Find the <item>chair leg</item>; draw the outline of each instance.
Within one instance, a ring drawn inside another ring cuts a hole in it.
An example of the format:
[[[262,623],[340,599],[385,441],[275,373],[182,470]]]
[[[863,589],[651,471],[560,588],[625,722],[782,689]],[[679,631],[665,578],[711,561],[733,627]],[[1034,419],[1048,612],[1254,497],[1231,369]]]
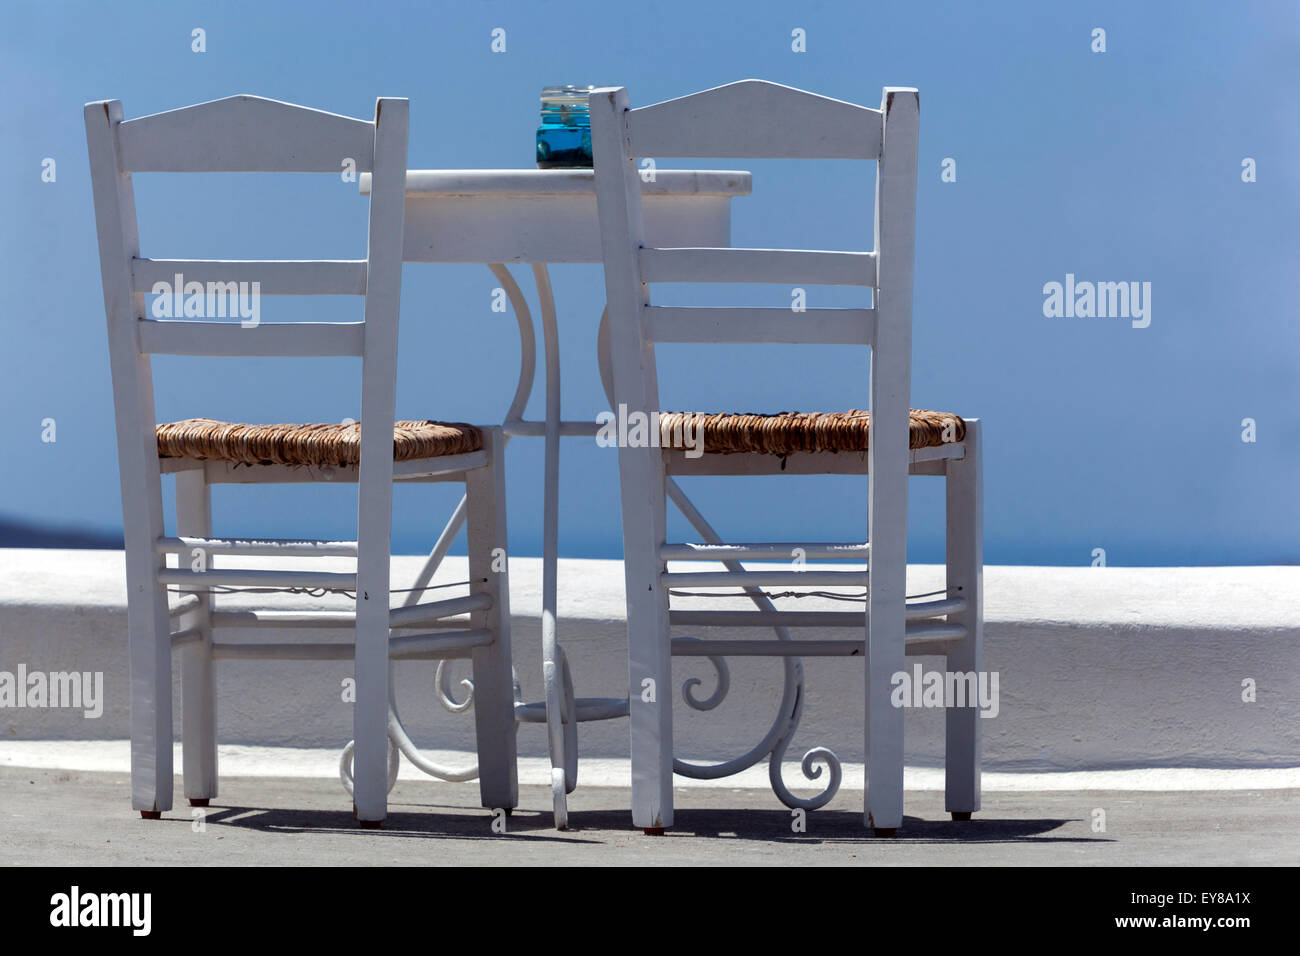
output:
[[[864,797],[866,823],[880,835],[890,835],[901,825],[903,813],[904,735],[904,710],[893,703],[894,676],[905,669],[905,617],[907,538],[907,483],[906,440],[886,442],[883,425],[877,426],[877,400],[873,391],[869,505],[870,568],[866,666],[866,790]],[[873,365],[873,389],[878,377]]]
[[[389,752],[388,718],[391,703],[390,630],[391,515],[393,479],[391,461],[383,459],[384,451],[391,456],[391,438],[384,437],[385,450],[377,453],[367,449],[367,435],[385,434],[366,423],[380,417],[366,410],[370,398],[363,395],[361,466],[358,483],[358,546],[354,659],[355,699],[353,706],[353,800],[357,820],[362,827],[377,827],[387,815]],[[378,420],[389,421],[393,415],[391,403]],[[383,403],[372,402],[371,408]]]
[[[903,618],[903,600],[897,600],[897,613],[882,613],[885,602],[873,599],[866,677],[867,693],[866,763],[867,785],[864,799],[866,823],[882,836],[890,836],[902,824],[903,806],[903,709],[891,704],[892,676],[904,669],[903,626],[901,619],[893,628],[877,625],[885,616]],[[872,580],[872,591],[876,590],[877,582]]]
[[[633,824],[649,835],[659,834],[673,825],[673,761],[670,635],[667,623],[667,602],[664,598],[662,608],[647,616],[631,610],[628,623],[630,748],[632,768]]]
[[[666,492],[662,459],[658,449],[620,448],[629,664],[629,709],[633,823],[648,834],[673,826],[673,761],[671,659],[668,596],[660,581],[664,566],[658,551],[666,537]]]
[[[962,596],[968,601],[967,610],[948,619],[966,627],[966,635],[947,656],[947,668],[952,673],[974,674],[977,687],[982,670],[983,607],[982,596],[982,484],[979,421],[970,421],[967,426],[965,459],[948,462],[946,482],[947,542],[946,548],[947,582],[950,596]],[[977,701],[966,701],[967,707],[949,707],[946,714],[945,808],[957,820],[969,820],[972,812],[980,809],[981,774],[980,763],[980,709]]]
[[[353,799],[354,812],[362,827],[378,826],[387,815],[388,740],[387,729],[389,662],[387,657],[389,632],[386,622],[378,625],[373,619],[366,621],[359,612],[356,627],[356,647],[354,659],[356,687],[356,699],[354,704]],[[387,600],[387,589],[379,594]]]
[[[500,430],[490,431],[490,466],[470,472],[466,478],[469,560],[471,591],[490,594],[493,600],[491,608],[471,614],[472,627],[492,629],[495,636],[492,644],[473,649],[474,710],[476,727],[481,803],[485,808],[510,810],[518,804],[517,756],[511,645],[511,622],[506,555],[507,551],[504,443]]]
[[[198,608],[187,615],[187,625],[199,629],[202,640],[181,650],[183,769],[184,793],[191,806],[208,806],[211,799],[218,795],[218,766],[216,732],[215,676],[212,650],[211,597],[200,592]],[[210,537],[212,528],[210,490],[203,471],[195,469],[176,474],[177,533],[183,536]],[[183,566],[188,562],[194,571],[212,567],[211,555],[203,553],[180,554],[179,560]]]
[[[128,619],[130,664],[131,764],[132,806],[146,819],[158,819],[163,811],[171,810],[173,799],[173,745],[171,644],[166,590],[156,582],[157,567],[150,543],[128,541],[128,587]]]

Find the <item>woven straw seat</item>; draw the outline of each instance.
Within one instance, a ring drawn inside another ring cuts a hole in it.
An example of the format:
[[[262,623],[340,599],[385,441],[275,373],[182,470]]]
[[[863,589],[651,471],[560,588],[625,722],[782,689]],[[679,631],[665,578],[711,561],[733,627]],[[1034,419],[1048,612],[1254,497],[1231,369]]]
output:
[[[159,425],[156,429],[159,457],[222,461],[240,464],[275,464],[291,466],[344,467],[357,465],[360,458],[360,424],[236,424],[207,419],[192,419]],[[400,421],[394,425],[394,460],[400,461],[447,456],[478,451],[484,446],[480,429],[467,424],[430,421]]]
[[[660,417],[661,447],[684,449],[686,436],[701,442],[705,453],[753,453],[785,456],[799,452],[867,452],[869,445],[869,412],[850,410],[836,413],[713,414],[699,413],[663,413]],[[910,413],[910,448],[915,449],[945,444],[945,429],[951,424],[947,440],[959,442],[965,439],[966,425],[960,417],[950,413],[913,409]]]

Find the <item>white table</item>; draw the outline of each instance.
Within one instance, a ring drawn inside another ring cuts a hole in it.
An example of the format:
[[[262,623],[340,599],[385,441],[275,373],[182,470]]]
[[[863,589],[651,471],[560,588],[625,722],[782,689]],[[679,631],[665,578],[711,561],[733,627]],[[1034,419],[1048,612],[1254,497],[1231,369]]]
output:
[[[487,264],[503,286],[515,310],[521,334],[521,365],[518,389],[502,423],[507,435],[545,438],[543,560],[543,654],[547,691],[546,702],[516,705],[519,720],[548,723],[552,759],[553,779],[557,825],[564,826],[564,794],[576,786],[576,722],[627,715],[627,698],[576,699],[557,634],[556,601],[558,542],[559,438],[596,436],[596,422],[560,420],[560,369],[555,309],[547,268],[549,263],[601,263],[602,257],[592,170],[408,170],[403,261],[411,262]],[[730,200],[750,193],[749,172],[657,170],[653,182],[643,182],[646,243],[660,247],[730,246]],[[541,304],[546,380],[546,420],[526,421],[522,416],[534,384],[536,335],[531,313],[507,263],[530,263]],[[463,498],[435,545],[414,586],[419,590],[428,584],[466,518]],[[468,779],[474,771],[442,767],[422,756],[393,716],[395,743],[419,768],[445,779]],[[437,684],[444,705],[460,711],[466,704],[452,701],[440,666]],[[605,347],[600,348],[602,380],[611,389]],[[361,193],[369,193],[369,173],[360,177]],[[412,604],[421,593],[413,589],[406,600]]]
[[[404,260],[412,262],[511,263],[600,263],[602,259],[592,170],[524,170],[408,170]],[[656,246],[725,246],[730,241],[730,199],[751,192],[749,172],[660,170],[652,183],[643,183],[646,242]],[[369,174],[361,174],[361,192],[369,192]]]

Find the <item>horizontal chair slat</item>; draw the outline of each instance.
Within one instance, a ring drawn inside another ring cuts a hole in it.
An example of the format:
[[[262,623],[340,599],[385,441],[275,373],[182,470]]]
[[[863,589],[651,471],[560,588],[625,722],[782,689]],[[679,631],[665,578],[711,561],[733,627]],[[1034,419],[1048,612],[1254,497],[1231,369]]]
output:
[[[868,571],[831,570],[812,569],[808,570],[692,572],[666,572],[661,575],[661,582],[664,587],[684,588],[793,586],[866,586],[869,579]]]
[[[355,651],[352,642],[324,643],[296,643],[286,642],[258,643],[214,642],[212,647],[214,659],[221,660],[242,659],[251,660],[306,661],[342,661],[355,659]]]
[[[634,157],[727,157],[875,159],[881,155],[883,114],[877,110],[765,81],[746,80],[629,111],[627,122],[628,150]],[[770,117],[772,122],[755,122],[753,117]]]
[[[920,641],[929,642],[959,640],[965,637],[966,629],[964,625],[929,621],[918,621],[906,623],[906,640],[911,641]]]
[[[355,643],[350,640],[324,643],[285,642],[213,642],[214,659],[241,659],[295,661],[349,661],[355,658]],[[476,629],[432,634],[415,635],[391,638],[389,642],[389,658],[396,660],[432,660],[467,656],[473,648],[490,644],[493,639],[492,631]],[[196,629],[172,635],[173,648],[200,642],[203,636]]]
[[[694,638],[674,638],[671,642],[671,656],[694,657],[708,656],[731,657],[743,656],[800,657],[865,656],[865,640],[851,639],[806,640],[702,640]],[[905,642],[911,646],[908,650],[918,650],[923,647],[926,652],[943,653],[943,642],[958,639],[964,635],[964,627],[943,625],[944,632],[918,632],[909,624]]]
[[[785,542],[757,543],[716,543],[665,543],[660,549],[660,557],[665,560],[722,560],[767,558],[780,559],[791,559],[800,551],[805,558],[830,559],[854,559],[868,556],[870,548],[868,543],[807,543]]]
[[[313,630],[320,629],[354,629],[356,621],[355,612],[349,611],[247,609],[243,610],[215,610],[210,613],[212,627],[219,629],[239,628],[243,629],[262,628],[294,630],[299,629]],[[426,619],[390,624],[393,629],[408,629],[422,627],[454,629],[465,626],[467,618],[449,615],[448,618]]]
[[[351,160],[358,171],[370,171],[374,165],[374,125],[350,117],[253,96],[238,95],[125,121],[118,126],[118,141],[122,168],[129,172],[300,172],[341,173],[344,160]]]
[[[192,260],[135,258],[132,262],[133,288],[137,292],[151,295],[158,284],[165,284],[170,294],[185,294],[185,287],[194,281],[202,284],[206,295],[210,283],[226,286],[257,282],[259,294],[278,295],[365,295],[367,272],[367,260],[300,261],[290,260]],[[217,295],[224,290],[215,289]]]
[[[670,610],[670,623],[675,626],[708,627],[848,627],[863,628],[866,623],[865,605],[862,611],[772,611]]]
[[[235,322],[219,322],[139,319],[139,349],[141,353],[230,357],[296,357],[361,356],[365,323],[308,323],[260,324],[246,328]]]
[[[865,605],[861,611],[776,611],[754,610],[670,610],[670,621],[673,625],[703,627],[863,627],[866,623]],[[907,621],[922,621],[945,614],[961,612],[966,606],[966,599],[958,598],[941,601],[907,605],[905,617]]]
[[[486,629],[469,629],[458,631],[451,631],[394,637],[389,640],[389,658],[394,659],[435,659],[439,656],[454,656],[477,647],[490,645],[494,639],[493,631]]]
[[[492,596],[484,591],[466,596],[395,608],[390,611],[390,627],[406,627],[426,623],[476,610],[486,610],[492,606]]]
[[[167,554],[191,554],[195,548],[210,554],[240,554],[262,556],[311,556],[316,557],[357,555],[357,543],[353,541],[333,541],[266,538],[262,539],[222,538],[182,537],[160,537],[155,544],[156,552]]]
[[[968,603],[965,597],[955,597],[923,602],[918,602],[906,605],[906,619],[910,621],[919,620],[945,615],[959,613],[966,610]]]
[[[842,286],[873,286],[876,279],[875,253],[859,252],[733,248],[646,248],[638,252],[642,280],[648,282],[724,282],[796,284]]]
[[[160,464],[163,473],[201,467],[209,484],[300,484],[321,481],[336,483],[355,483],[360,471],[356,465],[346,465],[328,470],[289,465],[268,464],[248,465],[241,463],[212,460],[197,462],[181,459],[161,459]],[[393,464],[394,480],[406,482],[453,482],[463,480],[464,473],[484,466],[487,462],[487,453],[481,450],[462,454],[398,461]]]
[[[199,609],[202,603],[200,599],[197,595],[185,595],[179,599],[176,603],[169,607],[169,619],[175,620],[191,612]]]
[[[394,463],[394,478],[400,480],[459,480],[457,476],[464,472],[485,466],[487,462],[486,451],[480,450],[455,455],[437,456],[432,458],[404,460]]]
[[[543,437],[546,432],[546,422],[520,419],[508,420],[501,426],[506,434],[512,436],[522,436]],[[599,422],[568,420],[560,422],[559,437],[596,437],[604,426]]]
[[[203,631],[199,628],[188,628],[172,633],[170,637],[173,648],[178,648],[194,644],[198,644],[202,642],[203,638]]]
[[[875,309],[812,309],[800,312],[779,308],[651,307],[645,309],[645,335],[652,342],[706,343],[870,345],[874,337]]]
[[[788,657],[864,656],[865,641],[857,639],[792,641],[774,640],[700,640],[692,638],[674,638],[671,643],[671,656],[693,657],[708,656],[733,657],[743,656]]]
[[[158,571],[158,583],[198,589],[217,586],[271,587],[320,589],[325,588],[350,590],[356,587],[356,573],[313,571],[287,571],[264,569],[210,569],[197,571],[168,568]]]
[[[242,610],[214,610],[210,612],[211,623],[214,629],[242,628],[325,629],[330,628],[351,629],[355,627],[355,612],[344,610],[334,611],[246,609]]]

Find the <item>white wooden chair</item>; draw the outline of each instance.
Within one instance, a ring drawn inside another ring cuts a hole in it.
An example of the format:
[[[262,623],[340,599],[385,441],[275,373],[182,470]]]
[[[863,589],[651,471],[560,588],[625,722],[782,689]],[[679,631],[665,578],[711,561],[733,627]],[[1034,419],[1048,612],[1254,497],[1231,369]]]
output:
[[[978,421],[909,409],[915,191],[919,100],[915,89],[885,88],[879,111],[763,81],[747,80],[634,110],[623,88],[600,89],[590,95],[596,185],[603,242],[615,402],[632,411],[659,412],[655,343],[815,343],[870,347],[869,425],[866,413],[750,415],[665,414],[658,420],[661,447],[619,448],[628,624],[633,823],[653,833],[673,825],[671,656],[866,656],[866,822],[880,835],[894,835],[903,813],[903,711],[891,705],[891,676],[904,670],[905,653],[945,654],[949,669],[970,673],[981,668],[981,489]],[[643,245],[639,157],[854,159],[877,161],[874,252],[835,252],[770,249],[666,249]],[[696,523],[673,475],[758,475],[869,473],[868,543],[671,543],[666,540],[666,491]],[[649,285],[660,282],[730,282],[859,286],[873,289],[871,309],[670,308],[651,305]],[[947,478],[947,594],[942,601],[905,603],[908,472]],[[974,706],[947,709],[946,806],[958,820],[979,808],[979,720]],[[850,641],[720,641],[670,637],[671,625],[705,626],[847,627]],[[866,613],[777,611],[763,588],[867,584]],[[742,587],[758,611],[670,609],[670,588],[697,588]],[[741,559],[792,558],[798,548],[809,559],[869,558],[869,570],[745,570]],[[722,560],[726,571],[669,572],[668,560]],[[693,458],[683,449],[682,425],[701,426],[704,454]]]
[[[132,806],[151,819],[172,807],[172,656],[177,648],[182,658],[184,790],[192,805],[205,805],[217,794],[214,659],[355,660],[353,794],[356,816],[364,827],[384,820],[395,754],[389,754],[390,660],[472,658],[482,804],[507,809],[517,804],[514,702],[510,654],[502,441],[501,429],[432,422],[394,422],[409,103],[405,99],[379,98],[372,122],[250,96],[233,97],[125,121],[119,101],[90,102],[85,113],[109,339],[125,531],[131,695]],[[138,243],[132,177],[137,172],[306,172],[338,175],[346,158],[372,174],[367,259],[354,261],[228,261],[143,259]],[[201,420],[157,426],[150,363],[152,354],[224,356],[355,356],[362,361],[361,425],[244,426]],[[469,498],[469,595],[389,609],[392,481],[465,481]],[[343,542],[213,538],[211,529],[210,484],[309,481],[358,482],[357,541]],[[238,322],[147,319],[144,297],[179,273],[187,284],[257,282],[266,294],[363,296],[363,322],[242,324]],[[222,610],[214,604],[213,590],[249,587],[269,590],[324,589],[355,595],[355,611]],[[213,632],[226,626],[352,630],[356,640],[315,643],[213,642]],[[353,558],[356,572],[217,568],[214,555]],[[164,532],[160,473],[176,474],[178,535]],[[169,611],[168,590],[186,592]],[[468,612],[468,626],[446,620]]]

